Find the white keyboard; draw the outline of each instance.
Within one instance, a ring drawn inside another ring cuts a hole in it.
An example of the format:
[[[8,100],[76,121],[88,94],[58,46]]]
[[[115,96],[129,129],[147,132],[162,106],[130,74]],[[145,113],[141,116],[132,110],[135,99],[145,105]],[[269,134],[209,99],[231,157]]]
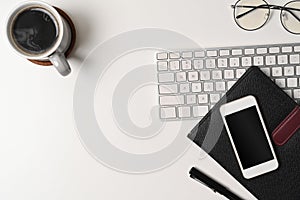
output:
[[[269,45],[211,48],[203,50],[160,52],[156,54],[157,63],[159,100],[160,108],[160,119],[181,119],[202,118],[220,99],[233,84],[241,77],[248,67],[253,66],[257,66],[291,97],[300,105],[300,44],[283,44]]]

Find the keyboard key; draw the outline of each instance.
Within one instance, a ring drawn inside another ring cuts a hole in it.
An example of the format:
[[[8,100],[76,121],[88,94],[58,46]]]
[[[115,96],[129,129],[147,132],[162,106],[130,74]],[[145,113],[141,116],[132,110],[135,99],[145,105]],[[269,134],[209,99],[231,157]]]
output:
[[[290,64],[299,64],[300,63],[299,54],[292,54],[294,55],[290,55]]]
[[[246,71],[246,69],[237,69],[236,72],[236,78],[240,78]]]
[[[230,63],[230,67],[238,67],[239,65],[239,58],[230,58],[229,63]]]
[[[294,49],[295,52],[300,52],[300,46],[295,46]]]
[[[178,52],[170,52],[169,54],[169,58],[172,59],[179,59],[180,57],[180,53]]]
[[[190,70],[191,68],[191,60],[182,60],[181,63],[182,70]]]
[[[204,63],[204,61],[202,60],[197,59],[193,61],[193,65],[194,69],[203,69]]]
[[[266,54],[267,52],[267,48],[257,48],[256,52],[258,53],[256,54]]]
[[[215,68],[216,66],[216,60],[214,59],[208,59],[205,61],[206,67],[207,68]]]
[[[200,71],[200,80],[210,80],[210,71]]]
[[[162,94],[170,94],[174,93],[173,94],[178,92],[178,89],[177,84],[170,84],[166,85],[159,85],[159,93]]]
[[[193,57],[193,53],[191,52],[183,52],[182,54],[182,58],[192,58]]]
[[[218,67],[225,68],[223,67],[227,67],[227,59],[223,58],[219,59],[218,60]]]
[[[292,90],[286,90],[288,89],[284,90],[284,92],[285,92],[290,96],[292,96]]]
[[[161,105],[177,105],[184,104],[184,96],[182,95],[178,95],[176,96],[163,96],[159,97],[160,106]]]
[[[225,82],[216,82],[215,85],[216,83],[215,87],[216,85],[216,91],[225,91]]]
[[[271,72],[270,74],[270,68],[260,68],[262,72],[263,71],[267,76],[270,76]]]
[[[203,85],[203,90],[207,92],[212,91],[213,91],[213,83],[211,82],[204,82]]]
[[[281,49],[283,53],[288,53],[292,52],[292,47],[290,46],[283,46],[285,47],[281,47],[283,48]]]
[[[186,95],[186,103],[189,104],[196,104],[197,100],[196,102],[196,95]]]
[[[269,53],[273,54],[274,53],[279,53],[280,52],[280,48],[278,47],[270,47],[269,49]]]
[[[242,49],[233,49],[232,51],[232,55],[235,55],[233,56],[238,55],[242,55]]]
[[[204,117],[208,112],[208,106],[193,106],[193,116],[196,117]]]
[[[273,67],[272,70],[272,76],[276,77],[281,76],[282,76],[282,68],[280,67]]]
[[[284,67],[284,76],[293,76],[295,74],[294,71],[294,67]]]
[[[220,70],[215,70],[217,71],[212,71],[212,79],[217,80],[222,79],[222,71]]]
[[[159,74],[158,75],[158,81],[162,83],[167,82],[173,82],[174,80],[174,74],[172,73],[161,73]]]
[[[177,72],[180,68],[180,64],[179,61],[171,61],[169,62],[170,68],[170,70],[175,71],[176,70]]]
[[[160,71],[167,71],[168,67],[168,62],[166,61],[161,61],[157,62],[157,70]]]
[[[296,89],[292,92],[294,92],[294,98],[300,99],[300,89]]]
[[[190,92],[190,87],[189,83],[182,83],[184,84],[180,84],[179,87],[180,93],[186,93]]]
[[[161,108],[160,110],[160,114],[162,119],[172,118],[176,118],[176,112],[175,107],[167,107],[165,108]]]
[[[288,63],[288,59],[287,55],[279,55],[278,57],[277,55],[278,64],[282,65],[283,64],[287,64]]]
[[[287,86],[290,87],[297,87],[298,83],[298,79],[296,78],[287,78]]]
[[[263,60],[263,56],[255,56],[254,59],[254,65],[256,66],[260,66],[264,64]]]
[[[184,118],[192,116],[191,115],[190,107],[186,106],[182,107],[178,107],[178,115],[180,118]]]
[[[218,94],[210,94],[210,99],[211,103],[217,103],[220,99],[220,95]]]
[[[282,88],[286,87],[286,83],[285,79],[275,79],[275,82],[278,86]]]
[[[208,103],[208,95],[206,94],[202,94],[198,95],[198,100],[199,104],[203,104]]]
[[[229,50],[225,49],[223,49],[219,51],[220,56],[228,56],[229,54]]]
[[[300,75],[300,66],[296,66],[296,75]]]
[[[201,58],[205,57],[205,52],[203,51],[196,51],[195,53],[194,51],[195,58]]]
[[[242,57],[242,66],[243,66],[247,67],[252,66],[251,57]]]
[[[224,70],[224,78],[227,79],[233,79],[234,77],[234,71],[232,70]]]
[[[254,52],[254,49],[245,49],[245,53],[246,55],[250,55],[254,54],[255,50]]]
[[[187,81],[186,80],[186,72],[179,72],[177,73],[176,74],[176,78],[177,82]]]
[[[192,83],[192,92],[193,92],[197,93],[202,91],[201,84],[202,83]]]
[[[206,53],[208,57],[216,57],[217,55],[217,51],[215,50],[208,50]]]
[[[266,65],[275,65],[276,63],[276,57],[274,56],[266,56]]]
[[[160,52],[162,53],[157,53],[157,60],[164,60],[168,58],[168,54],[165,52]]]
[[[228,81],[227,84],[227,88],[228,90],[237,82],[235,81]]]
[[[188,72],[188,80],[191,81],[195,81],[199,80],[199,76],[197,71],[191,71],[193,72]]]

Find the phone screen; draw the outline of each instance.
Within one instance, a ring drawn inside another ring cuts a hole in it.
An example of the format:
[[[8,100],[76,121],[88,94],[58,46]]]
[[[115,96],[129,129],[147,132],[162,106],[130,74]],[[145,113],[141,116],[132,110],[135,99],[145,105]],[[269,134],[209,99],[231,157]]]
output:
[[[232,114],[225,116],[225,118],[238,154],[243,168],[246,169],[252,167],[270,160],[274,159],[265,133],[256,108],[257,107],[253,106],[248,108]]]

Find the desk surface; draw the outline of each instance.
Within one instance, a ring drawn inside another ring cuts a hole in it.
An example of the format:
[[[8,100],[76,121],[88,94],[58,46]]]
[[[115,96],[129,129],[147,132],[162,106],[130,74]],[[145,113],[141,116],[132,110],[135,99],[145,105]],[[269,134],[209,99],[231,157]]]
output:
[[[0,174],[0,198],[8,200],[19,199],[37,200],[42,199],[70,199],[74,200],[91,199],[159,199],[224,199],[205,187],[191,180],[188,176],[189,167],[197,166],[247,199],[254,198],[209,157],[202,157],[198,148],[192,144],[178,159],[158,170],[148,173],[134,174],[130,171],[115,167],[95,159],[95,155],[88,151],[75,124],[73,107],[74,103],[74,93],[77,82],[77,77],[83,73],[80,67],[85,67],[85,63],[100,45],[114,37],[129,31],[147,28],[156,28],[160,30],[172,31],[191,39],[203,47],[242,45],[296,42],[299,37],[289,33],[280,25],[279,12],[275,11],[270,20],[262,29],[254,32],[248,32],[240,29],[234,22],[230,6],[235,1],[223,0],[214,0],[158,1],[132,0],[122,1],[112,0],[108,1],[100,0],[68,1],[50,0],[46,1],[66,11],[74,21],[78,34],[76,46],[69,60],[73,69],[72,74],[63,79],[52,67],[37,66],[16,55],[9,46],[5,36],[5,22],[10,10],[21,1],[14,0],[2,2],[0,9],[1,34],[0,41],[1,67],[0,82],[1,92],[0,117],[1,121],[0,132],[0,155],[1,159]],[[162,141],[153,136],[151,141],[138,139],[124,134],[116,128],[110,109],[104,109],[98,117],[99,123],[103,123],[109,140],[121,149],[130,153],[148,154],[157,149],[162,149],[167,146],[174,135],[166,135],[159,137]],[[151,106],[157,99],[152,95],[147,95],[153,88],[144,86],[140,95],[137,90],[130,101],[128,109],[129,115],[134,123],[146,126],[150,123],[149,114],[140,114],[150,112]],[[137,53],[118,60],[113,64],[115,69],[123,65],[125,69],[130,69],[131,62],[142,67],[143,63],[135,61],[137,56],[141,60],[141,56]],[[112,71],[102,81],[117,83],[122,77],[122,73],[118,74],[118,70]],[[134,106],[137,101],[146,103],[142,108]],[[110,98],[105,99],[105,94],[103,102],[94,107],[105,105]],[[287,1],[273,1],[269,3],[279,3],[283,4]],[[116,158],[126,163],[125,158]],[[142,56],[148,56],[146,50]]]

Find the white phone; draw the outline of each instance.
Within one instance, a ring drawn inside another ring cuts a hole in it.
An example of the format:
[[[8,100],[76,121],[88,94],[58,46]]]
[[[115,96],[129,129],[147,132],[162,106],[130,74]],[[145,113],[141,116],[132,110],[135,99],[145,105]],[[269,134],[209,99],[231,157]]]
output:
[[[278,168],[278,162],[269,136],[260,111],[257,103],[255,97],[250,95],[223,105],[220,108],[220,112],[228,134],[241,170],[244,178],[249,179],[263,174],[274,170]]]

